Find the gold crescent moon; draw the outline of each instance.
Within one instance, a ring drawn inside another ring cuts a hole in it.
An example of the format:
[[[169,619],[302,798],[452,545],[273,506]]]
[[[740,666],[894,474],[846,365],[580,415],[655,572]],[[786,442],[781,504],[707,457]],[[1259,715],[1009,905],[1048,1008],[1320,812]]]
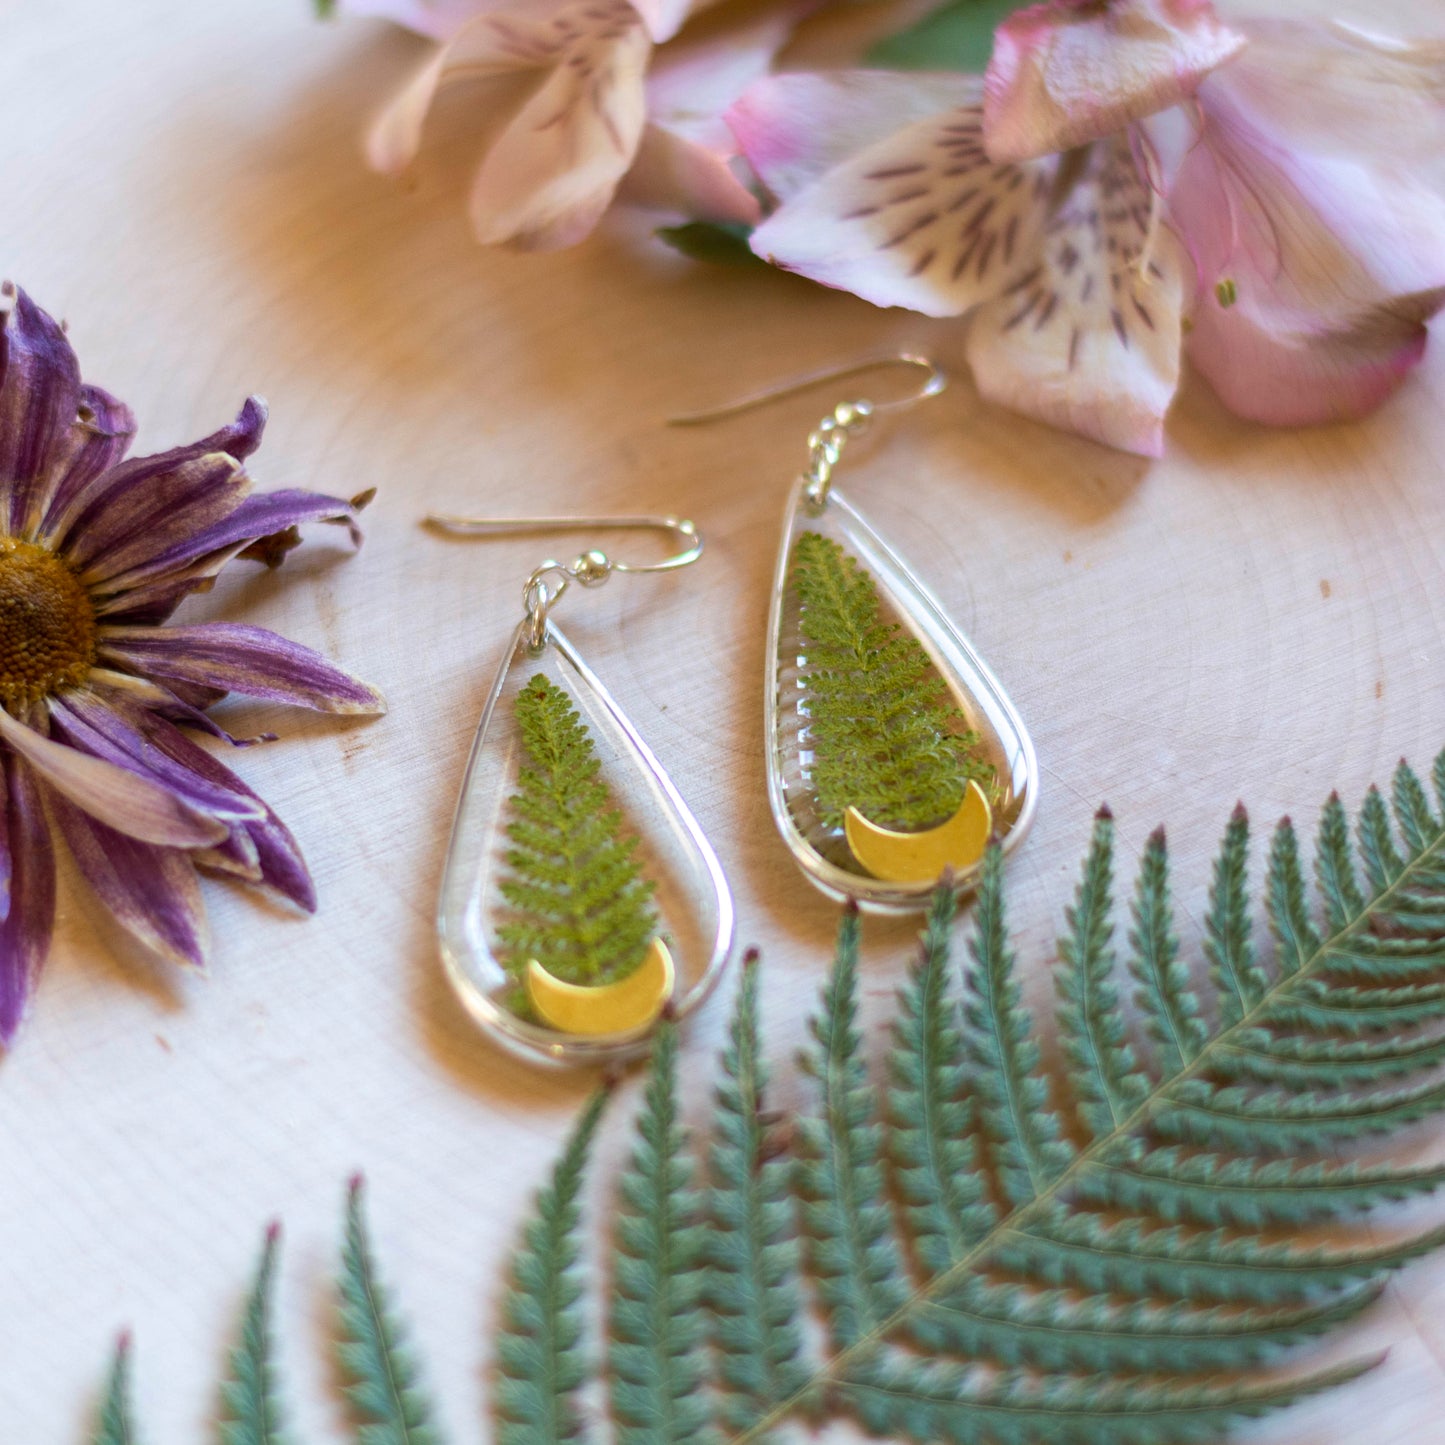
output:
[[[550,974],[535,958],[528,963],[525,978],[526,994],[539,1020],[555,1030],[572,1035],[598,1036],[634,1031],[655,1022],[674,991],[675,969],[670,953],[660,938],[655,938],[638,969],[614,983],[588,986],[569,983]]]
[[[890,883],[922,883],[936,881],[947,867],[959,872],[974,865],[983,856],[992,832],[992,809],[978,782],[970,780],[958,809],[952,817],[933,828],[917,832],[902,832],[885,829],[868,821],[855,807],[848,807],[845,814],[845,838],[855,859],[871,876]]]

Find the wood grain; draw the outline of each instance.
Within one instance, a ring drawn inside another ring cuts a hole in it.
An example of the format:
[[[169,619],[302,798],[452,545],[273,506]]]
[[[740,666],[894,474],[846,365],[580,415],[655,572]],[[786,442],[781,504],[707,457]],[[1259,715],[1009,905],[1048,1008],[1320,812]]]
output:
[[[578,252],[534,259],[478,251],[466,236],[460,190],[476,148],[464,106],[449,106],[412,184],[396,188],[365,173],[356,146],[361,122],[418,59],[417,43],[377,25],[316,26],[302,0],[11,0],[0,5],[1,267],[69,321],[88,375],[134,403],[148,448],[191,439],[259,389],[273,402],[273,425],[255,468],[265,483],[380,492],[360,556],[309,547],[276,575],[239,571],[192,613],[244,617],[313,643],[387,690],[390,716],[350,726],[248,706],[234,715],[284,735],[239,764],[298,832],[322,891],[320,918],[303,923],[219,885],[208,889],[216,949],[210,978],[177,978],[118,948],[74,888],[28,1033],[0,1069],[0,1441],[78,1441],[116,1329],[133,1327],[148,1439],[203,1440],[220,1359],[262,1225],[275,1214],[287,1222],[282,1318],[300,1438],[340,1439],[320,1346],[345,1177],[368,1171],[382,1253],[411,1310],[455,1440],[481,1440],[483,1344],[503,1254],[587,1083],[529,1072],[488,1049],[451,1002],[434,955],[430,920],[449,812],[476,714],[536,545],[444,543],[416,527],[427,508],[676,510],[696,517],[709,543],[702,564],[672,579],[628,579],[568,603],[567,629],[638,720],[715,840],[738,895],[743,937],[764,947],[768,1042],[782,1060],[800,1043],[836,917],[793,872],[767,818],[761,774],[760,663],[766,595],[783,495],[818,405],[807,400],[703,432],[665,432],[661,417],[784,373],[907,343],[958,359],[958,327],[874,309],[779,276],[701,271],[646,246],[644,225],[622,220]],[[1004,677],[1034,729],[1046,781],[1038,828],[1013,868],[1014,909],[1042,998],[1059,917],[1097,803],[1114,806],[1127,868],[1155,823],[1168,819],[1192,943],[1211,851],[1237,795],[1265,822],[1288,808],[1305,825],[1333,785],[1354,801],[1404,753],[1424,763],[1445,741],[1445,364],[1437,351],[1395,402],[1366,424],[1281,435],[1236,424],[1191,380],[1172,422],[1169,459],[1147,467],[982,406],[965,380],[932,407],[881,432],[852,473],[852,493],[938,591]],[[1254,1432],[1278,1445],[1406,1445],[1436,1438],[1445,1398],[1445,1259],[1403,1274],[1348,1346],[1391,1350],[1371,1379]],[[907,925],[869,929],[868,1016],[885,1017],[909,948]],[[1304,6],[1401,26],[1440,24],[1438,0]],[[698,1021],[687,1056],[689,1099],[701,1108],[726,997]],[[618,1110],[601,1147],[615,1156],[626,1110]],[[1440,1157],[1428,1130],[1407,1149]]]

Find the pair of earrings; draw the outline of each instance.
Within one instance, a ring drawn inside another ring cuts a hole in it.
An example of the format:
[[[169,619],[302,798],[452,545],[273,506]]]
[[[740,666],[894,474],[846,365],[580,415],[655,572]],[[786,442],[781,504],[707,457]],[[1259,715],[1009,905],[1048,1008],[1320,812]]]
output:
[[[477,537],[524,531],[653,528],[673,533],[681,549],[661,563],[626,563],[589,549],[567,564],[549,558],[532,572],[523,587],[523,614],[483,710],[453,824],[437,920],[443,961],[462,1003],[490,1034],[526,1058],[564,1064],[609,1061],[641,1054],[662,1011],[684,1017],[702,1002],[726,965],[734,938],[734,906],[726,878],[705,833],[636,728],[555,623],[552,611],[569,586],[597,587],[615,573],[672,571],[698,560],[704,544],[693,523],[670,517],[492,519],[433,516],[432,526]],[[810,436],[808,462],[787,503],[769,618],[765,696],[768,795],[775,825],[804,874],[828,896],[891,914],[921,908],[946,869],[961,890],[973,886],[989,838],[1000,835],[1007,850],[1021,841],[1036,808],[1037,764],[1028,732],[1001,685],[931,593],[832,482],[843,453],[874,417],[941,392],[945,376],[926,358],[902,356],[819,374],[677,422],[686,425],[716,420],[817,385],[892,364],[925,372],[915,395],[876,404],[863,399],[839,403]]]

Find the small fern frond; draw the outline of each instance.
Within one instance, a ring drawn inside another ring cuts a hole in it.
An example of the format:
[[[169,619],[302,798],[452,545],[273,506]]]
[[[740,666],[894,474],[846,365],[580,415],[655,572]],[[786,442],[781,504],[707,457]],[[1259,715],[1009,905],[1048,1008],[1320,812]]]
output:
[[[357,1435],[358,1445],[438,1445],[440,1437],[433,1423],[433,1411],[406,1340],[405,1327],[395,1313],[385,1286],[378,1277],[365,1220],[362,1180],[357,1176],[348,1189],[341,1277],[337,1356],[346,1381],[346,1398],[360,1425]]]
[[[800,1121],[801,1160],[799,1178],[804,1201],[803,1218],[810,1259],[834,1344],[843,1349],[875,1330],[899,1308],[905,1295],[902,1265],[894,1240],[882,1164],[882,1128],[873,1117],[873,1096],[857,1026],[857,971],[860,929],[857,909],[849,906],[840,927],[835,964],[824,993],[823,1008],[812,1024],[817,1050],[803,1057],[804,1068],[818,1081],[823,1097],[822,1117]]]
[[[273,1293],[280,1236],[279,1226],[273,1224],[267,1231],[253,1283],[244,1306],[240,1337],[229,1356],[229,1376],[221,1387],[222,1413],[220,1428],[222,1445],[283,1445],[285,1438],[272,1330]]]
[[[707,1363],[705,1330],[701,1312],[706,1280],[706,1237],[699,1194],[693,1187],[694,1168],[678,1118],[676,1090],[677,1025],[668,1022],[659,1029],[632,1157],[620,1181],[609,1358],[613,1418],[621,1445],[705,1445],[712,1437],[707,1400],[702,1389]]]
[[[802,676],[818,809],[826,827],[840,828],[849,805],[880,826],[907,830],[941,823],[960,806],[969,779],[977,779],[988,793],[995,788],[994,770],[979,753],[979,735],[972,731],[923,646],[898,623],[884,621],[877,587],[869,573],[836,542],[816,532],[804,532],[793,546],[791,579],[799,600],[799,624],[805,647]]]
[[[1096,816],[1094,834],[1073,906],[1066,913],[1070,932],[1058,945],[1063,966],[1056,979],[1061,1004],[1058,1015],[1065,1053],[1072,1066],[1072,1077],[1083,1124],[1092,1136],[1108,1135],[1129,1117],[1150,1088],[1139,1068],[1127,1039],[1126,1024],[1114,979],[1112,871],[1113,818],[1106,808]]]
[[[940,888],[931,907],[919,957],[902,992],[890,1060],[889,1122],[888,1141],[895,1185],[904,1205],[914,1249],[925,1268],[938,1273],[962,1258],[993,1223],[997,1214],[987,1195],[981,1168],[977,1117],[969,1092],[957,1003],[950,993],[949,943],[958,902],[952,888]]]
[[[1008,940],[1003,893],[1003,855],[1001,845],[992,843],[985,856],[970,947],[976,965],[969,978],[970,996],[965,1008],[965,1037],[983,1128],[1005,1198],[1015,1206],[1027,1204],[1068,1166],[1074,1153],[1061,1134],[1058,1118],[1049,1107],[1047,1086],[1040,1072],[1040,1053],[1015,975],[1015,960]]]
[[[579,1197],[588,1156],[608,1095],[599,1089],[584,1110],[547,1186],[538,1195],[535,1214],[511,1260],[510,1277],[497,1344],[498,1378],[496,1389],[497,1438],[501,1445],[550,1445],[583,1439],[580,1393],[587,1376],[583,1339]]]
[[[1290,819],[1281,820],[1274,834],[1268,867],[1266,904],[1271,930],[1275,944],[1275,956],[1280,972],[1292,975],[1317,955],[1320,947],[1320,938],[1311,921],[1296,835]]]
[[[712,1147],[707,1295],[720,1374],[723,1423],[732,1430],[746,1430],[803,1387],[806,1377],[801,1361],[799,1262],[790,1184],[791,1162],[777,1156],[769,1137],[771,1119],[763,1103],[768,1071],[761,1059],[758,1034],[756,955],[746,958],[736,1009],[723,1059]]]
[[[509,970],[519,975],[533,958],[556,977],[578,984],[602,984],[622,978],[639,966],[659,924],[651,900],[655,885],[643,878],[636,837],[627,833],[601,772],[592,739],[566,692],[539,673],[518,692],[513,710],[528,765],[521,769],[506,831],[511,846],[500,891],[511,913],[497,930],[498,955]]]
[[[91,1445],[138,1445],[139,1437],[134,1423],[131,1380],[131,1343],[128,1335],[122,1335],[117,1343],[112,1364],[96,1418],[96,1425],[91,1437]]]

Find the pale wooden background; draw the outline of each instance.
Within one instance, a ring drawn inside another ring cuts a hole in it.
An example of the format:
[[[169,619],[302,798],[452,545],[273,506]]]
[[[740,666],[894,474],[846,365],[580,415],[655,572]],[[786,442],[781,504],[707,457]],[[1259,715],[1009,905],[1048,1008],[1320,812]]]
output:
[[[241,570],[195,612],[246,617],[315,643],[389,692],[390,716],[354,726],[248,707],[244,725],[284,733],[239,763],[297,830],[322,888],[320,918],[301,923],[220,885],[208,889],[217,942],[212,977],[183,980],[118,953],[73,891],[29,1031],[0,1069],[0,1440],[46,1445],[79,1440],[116,1329],[137,1332],[140,1402],[152,1442],[203,1440],[224,1344],[264,1221],[287,1222],[282,1322],[301,1437],[338,1438],[320,1339],[344,1179],[359,1166],[371,1176],[378,1243],[413,1312],[454,1439],[481,1440],[483,1338],[504,1253],[587,1083],[533,1073],[489,1050],[449,997],[432,949],[431,914],[449,811],[474,718],[540,543],[444,544],[415,526],[426,507],[673,509],[696,516],[709,542],[705,562],[675,579],[625,579],[567,605],[567,629],[642,723],[712,835],[736,886],[743,938],[764,947],[768,1043],[781,1062],[801,1043],[835,917],[790,868],[763,802],[759,689],[766,593],[784,488],[819,405],[805,401],[707,432],[667,433],[658,419],[772,375],[906,343],[957,355],[956,331],[777,277],[703,271],[639,245],[642,227],[619,225],[576,254],[530,259],[475,250],[465,231],[466,111],[452,105],[410,191],[368,176],[358,158],[358,127],[421,53],[415,41],[377,25],[315,26],[303,0],[8,0],[0,5],[0,268],[69,320],[88,375],[133,401],[149,448],[189,439],[226,418],[250,388],[270,396],[275,419],[255,468],[265,483],[380,492],[359,558],[316,546],[274,576]],[[1401,397],[1368,424],[1284,435],[1237,425],[1193,382],[1172,421],[1170,458],[1151,468],[980,406],[963,379],[946,398],[884,432],[855,471],[850,490],[962,618],[1031,721],[1045,775],[1040,823],[1012,868],[1014,906],[1038,993],[1095,805],[1116,808],[1126,870],[1154,824],[1169,820],[1192,946],[1210,851],[1237,795],[1266,822],[1288,808],[1306,823],[1334,784],[1354,801],[1404,753],[1424,764],[1444,742],[1445,355],[1438,350]],[[1392,1350],[1373,1379],[1255,1432],[1283,1445],[1387,1445],[1436,1439],[1445,1398],[1445,1258],[1403,1276],[1351,1343]],[[883,1018],[910,947],[907,925],[872,926],[867,967],[870,1017]],[[1441,28],[1438,0],[1335,0],[1309,8]],[[726,997],[699,1019],[686,1060],[691,1107],[701,1108]],[[602,1146],[611,1161],[622,1149],[623,1107]],[[785,1066],[779,1098],[802,1097]]]

